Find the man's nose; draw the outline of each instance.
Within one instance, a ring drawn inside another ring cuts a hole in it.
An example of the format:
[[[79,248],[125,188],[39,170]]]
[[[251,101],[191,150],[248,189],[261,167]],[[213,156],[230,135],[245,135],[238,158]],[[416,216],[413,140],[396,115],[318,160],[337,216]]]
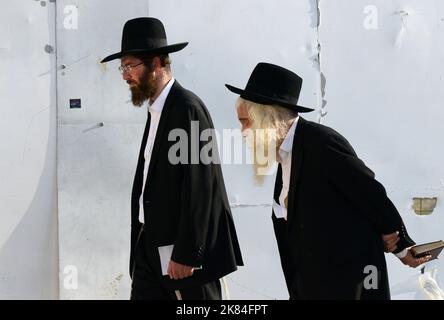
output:
[[[122,75],[123,80],[127,81],[131,79],[131,76],[126,72],[125,71]]]
[[[249,123],[248,123],[244,121],[242,121],[241,124],[242,129],[240,130],[244,131],[249,129],[250,127]]]

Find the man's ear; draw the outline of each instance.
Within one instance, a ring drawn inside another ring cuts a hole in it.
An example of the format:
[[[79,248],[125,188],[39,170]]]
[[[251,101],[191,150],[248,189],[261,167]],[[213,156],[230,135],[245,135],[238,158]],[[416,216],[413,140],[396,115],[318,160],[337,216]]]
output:
[[[162,68],[161,61],[161,60],[159,56],[155,56],[152,60],[152,69],[155,71],[157,71]]]

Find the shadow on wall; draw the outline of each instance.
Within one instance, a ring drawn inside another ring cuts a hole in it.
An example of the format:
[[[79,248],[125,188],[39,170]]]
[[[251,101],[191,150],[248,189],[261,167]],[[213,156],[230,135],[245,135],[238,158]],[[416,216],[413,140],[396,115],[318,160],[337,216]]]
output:
[[[57,231],[57,217],[55,161],[55,154],[54,143],[49,141],[44,168],[35,194],[26,213],[0,251],[0,299],[58,299],[58,254]],[[49,200],[47,194],[52,194]],[[54,133],[49,135],[51,138]],[[50,132],[55,130],[51,128]]]

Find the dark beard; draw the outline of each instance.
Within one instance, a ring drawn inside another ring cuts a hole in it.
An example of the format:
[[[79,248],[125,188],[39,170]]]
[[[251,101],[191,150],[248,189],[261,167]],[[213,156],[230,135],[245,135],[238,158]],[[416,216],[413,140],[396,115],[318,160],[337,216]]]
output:
[[[147,68],[139,79],[139,84],[133,87],[130,87],[131,93],[131,97],[133,105],[138,107],[142,106],[144,102],[154,96],[157,91],[158,87],[155,80],[154,72],[150,72]]]

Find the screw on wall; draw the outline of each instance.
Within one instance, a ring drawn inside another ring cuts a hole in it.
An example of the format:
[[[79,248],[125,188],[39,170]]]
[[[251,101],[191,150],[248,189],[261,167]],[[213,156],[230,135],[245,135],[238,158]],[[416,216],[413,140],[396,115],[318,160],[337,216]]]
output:
[[[102,122],[99,123],[89,128],[82,131],[84,133],[88,132],[89,131],[103,127],[104,127],[104,123]]]
[[[61,64],[58,69],[59,70],[63,70],[61,73],[63,75],[65,75],[65,71],[63,71],[68,67],[64,64]]]
[[[54,53],[54,49],[53,46],[49,45],[45,45],[44,49],[46,53],[50,54]]]

